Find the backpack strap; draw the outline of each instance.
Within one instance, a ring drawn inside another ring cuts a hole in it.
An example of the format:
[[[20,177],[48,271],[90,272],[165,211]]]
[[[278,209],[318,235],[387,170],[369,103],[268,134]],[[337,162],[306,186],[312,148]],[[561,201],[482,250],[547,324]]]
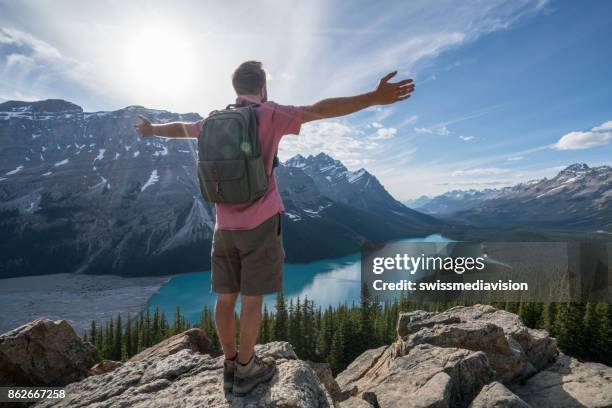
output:
[[[231,104],[227,105],[226,110],[238,108],[240,107],[251,106],[254,108],[260,106],[260,103],[252,102],[250,102],[244,99],[242,99],[242,101],[238,104]],[[277,148],[274,156],[272,168],[272,172],[274,172],[274,169],[279,166],[280,162],[279,158],[278,157],[278,146]]]

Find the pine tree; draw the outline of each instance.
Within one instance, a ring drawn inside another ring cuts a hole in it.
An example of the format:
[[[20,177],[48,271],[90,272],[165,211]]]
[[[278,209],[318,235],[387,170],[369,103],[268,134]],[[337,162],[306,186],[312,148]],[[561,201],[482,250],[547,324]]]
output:
[[[582,344],[582,327],[583,315],[581,305],[575,302],[570,302],[566,303],[558,303],[555,319],[554,331],[560,348],[564,353],[578,357],[582,357],[583,353]]]
[[[359,312],[359,335],[361,342],[360,349],[365,350],[372,348],[376,343],[374,327],[374,321],[376,309],[373,302],[369,299],[369,296],[367,286],[363,284],[361,292],[361,302]]]
[[[612,308],[609,302],[598,302],[595,307],[594,311],[596,326],[594,329],[594,337],[593,341],[594,347],[594,355],[596,359],[608,365],[612,364]]]
[[[278,341],[282,340],[286,341],[288,338],[288,317],[286,303],[283,292],[278,292],[276,300],[276,312],[274,328],[274,340]]]
[[[126,360],[130,358],[134,354],[132,348],[132,320],[131,315],[132,314],[128,313],[127,318],[122,348],[122,360]]]
[[[537,324],[537,327],[545,330],[552,334],[555,318],[555,313],[556,307],[554,303],[549,302],[545,302],[542,306],[540,317]]]
[[[270,318],[269,313],[265,304],[264,305],[261,326],[257,341],[261,344],[264,344],[270,341]]]
[[[121,360],[122,338],[122,333],[121,314],[118,314],[116,320],[113,340],[112,355],[112,359],[117,361]]]

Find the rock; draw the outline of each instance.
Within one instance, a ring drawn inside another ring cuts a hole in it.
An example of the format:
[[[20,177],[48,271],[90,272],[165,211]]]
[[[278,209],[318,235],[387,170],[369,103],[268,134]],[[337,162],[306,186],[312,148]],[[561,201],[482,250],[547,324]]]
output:
[[[122,366],[123,364],[124,363],[120,362],[109,360],[102,360],[101,362],[94,365],[90,370],[91,374],[97,375],[99,374],[103,374],[109,372],[110,372]]]
[[[95,350],[92,344],[83,341],[65,320],[51,320],[44,318],[28,323],[0,336],[0,384],[4,386],[63,386],[69,383],[80,380],[88,375],[88,369],[95,363],[94,356]]]
[[[343,393],[350,395],[355,395],[357,392],[356,382],[364,377],[373,367],[389,346],[383,346],[379,348],[368,350],[363,353],[359,356],[342,372],[336,377],[336,381]]]
[[[447,347],[460,348],[475,351],[482,351],[486,353],[491,365],[499,375],[500,379],[504,381],[509,381],[519,378],[525,377],[534,371],[533,367],[528,361],[523,351],[518,343],[510,337],[506,336],[502,328],[492,323],[477,321],[464,322],[466,323],[437,324],[430,328],[425,327],[407,337],[404,342],[409,350],[420,344],[429,344],[441,347]]]
[[[443,348],[421,343],[414,348],[405,356],[398,356],[388,362],[387,372],[378,371],[378,376],[369,378],[370,373],[366,373],[360,380],[355,382],[358,394],[372,405],[383,408],[392,407],[433,407],[466,406],[478,393],[482,386],[492,381],[494,373],[489,364],[488,359],[485,353],[453,348]],[[379,362],[386,359],[393,347],[389,347],[379,358]]]
[[[339,408],[371,408],[373,407],[370,403],[365,400],[361,398],[354,397],[350,397],[350,398],[344,401],[339,403]]]
[[[297,356],[291,344],[287,342],[281,341],[277,341],[264,344],[259,344],[255,346],[255,350],[258,355],[269,357],[276,359],[297,359]]]
[[[154,356],[163,357],[173,354],[185,349],[190,350],[194,352],[205,353],[210,350],[210,341],[204,332],[200,329],[196,328],[192,328],[184,332],[171,337],[153,346],[146,349],[130,358],[130,361],[135,361],[142,360],[148,357]]]
[[[276,359],[277,373],[270,383],[260,385],[250,394],[243,398],[234,397],[230,394],[224,395],[222,388],[222,374],[223,356],[215,358],[207,354],[202,354],[185,349],[170,355],[151,355],[143,359],[131,360],[112,372],[90,377],[66,387],[67,397],[63,400],[39,402],[36,407],[132,407],[136,408],[161,407],[205,407],[210,408],[231,406],[236,408],[249,407],[328,407],[332,405],[332,401],[309,364],[301,360],[284,358],[289,356],[287,352],[293,349],[286,343],[277,342],[259,347],[258,355],[265,351],[265,356],[283,355]]]
[[[332,372],[330,365],[327,363],[320,363],[312,362],[308,361],[309,366],[313,369],[318,378],[325,388],[328,393],[334,401],[341,401],[346,399],[350,396],[342,392],[338,384],[334,378]]]
[[[532,367],[525,365],[521,375],[526,376],[531,371],[540,370],[554,362],[558,354],[556,342],[546,331],[530,329],[524,324],[518,315],[486,305],[477,305],[468,307],[459,306],[440,313],[433,313],[421,311],[402,313],[398,321],[398,334],[403,340],[423,329],[432,329],[435,325],[450,326],[465,323],[491,324],[500,327],[507,338],[512,338],[508,342],[508,346],[520,354],[524,354],[526,360]],[[508,379],[507,374],[503,379]],[[516,347],[517,343],[521,347]],[[493,363],[496,358],[492,358]]]
[[[414,333],[424,327],[431,327],[437,324],[459,323],[461,320],[455,316],[445,316],[442,314],[438,314],[421,310],[410,312],[400,314],[398,319],[397,332],[399,337],[402,338]]]
[[[530,406],[499,382],[494,382],[484,386],[478,395],[469,406],[469,408],[530,408]]]
[[[510,388],[527,403],[534,407],[558,407],[571,408],[612,407],[612,368],[598,363],[584,363],[568,356],[561,355],[556,363],[532,377],[523,386],[517,385]]]

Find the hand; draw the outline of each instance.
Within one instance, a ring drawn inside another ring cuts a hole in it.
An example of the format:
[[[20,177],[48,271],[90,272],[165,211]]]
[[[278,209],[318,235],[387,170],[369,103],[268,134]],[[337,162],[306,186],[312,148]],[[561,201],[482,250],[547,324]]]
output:
[[[415,86],[412,79],[402,80],[393,84],[388,81],[397,74],[397,71],[393,71],[382,78],[379,83],[377,88],[373,93],[373,100],[375,105],[382,105],[391,104],[403,100],[408,99],[415,88]]]
[[[133,126],[140,135],[142,137],[149,137],[154,136],[154,131],[153,126],[149,120],[145,117],[142,115],[138,115],[138,117],[141,121],[142,122]]]

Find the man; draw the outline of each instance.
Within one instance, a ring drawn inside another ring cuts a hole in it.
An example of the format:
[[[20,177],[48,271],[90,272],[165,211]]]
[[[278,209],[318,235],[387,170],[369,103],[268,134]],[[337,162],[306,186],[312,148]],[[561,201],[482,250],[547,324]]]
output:
[[[255,202],[244,204],[216,204],[216,223],[212,246],[212,288],[218,294],[215,310],[216,328],[225,357],[224,372],[224,389],[244,396],[259,384],[273,378],[275,367],[273,363],[260,360],[253,352],[260,325],[263,295],[282,290],[282,271],[284,256],[280,215],[284,210],[273,172],[273,161],[282,135],[299,134],[301,125],[310,121],[347,115],[375,105],[385,105],[408,99],[414,90],[413,80],[409,79],[394,83],[388,82],[397,72],[392,72],[382,78],[374,91],[354,96],[325,99],[309,106],[298,107],[281,105],[267,101],[266,75],[260,62],[249,61],[240,65],[233,74],[232,83],[237,95],[236,103],[247,102],[259,104],[256,108],[259,124],[258,134],[261,142],[262,153],[267,172],[271,175],[267,192]],[[203,122],[152,124],[140,115],[141,123],[134,126],[143,137],[156,136],[172,138],[198,138]],[[234,310],[239,293],[241,297],[240,329],[240,344],[237,350],[236,343]]]

